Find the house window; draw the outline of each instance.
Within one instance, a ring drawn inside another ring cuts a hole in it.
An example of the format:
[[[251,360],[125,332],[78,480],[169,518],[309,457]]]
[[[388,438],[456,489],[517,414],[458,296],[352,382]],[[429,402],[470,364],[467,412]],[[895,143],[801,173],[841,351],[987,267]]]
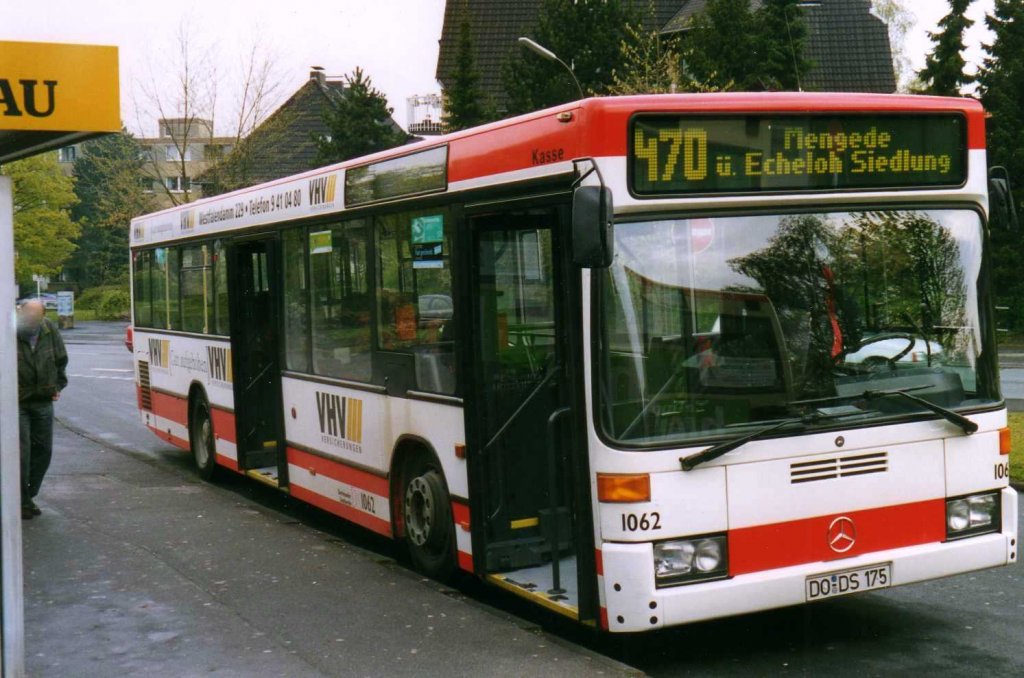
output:
[[[175,143],[170,145],[166,146],[166,153],[165,157],[167,161],[191,161],[193,156],[191,147],[186,147],[184,150],[184,157],[182,157],[181,150]]]
[[[153,192],[153,179],[147,176],[143,176],[138,178],[139,185],[144,191],[149,192]]]
[[[70,163],[75,162],[77,154],[77,148],[73,146],[63,148],[59,149],[58,154],[59,163]]]
[[[172,192],[181,192],[185,190],[192,190],[193,186],[191,179],[180,176],[175,176],[173,177],[164,177],[164,183],[165,187]]]
[[[225,146],[218,144],[206,144],[203,148],[203,153],[204,159],[211,161],[217,161],[223,158],[226,153]]]

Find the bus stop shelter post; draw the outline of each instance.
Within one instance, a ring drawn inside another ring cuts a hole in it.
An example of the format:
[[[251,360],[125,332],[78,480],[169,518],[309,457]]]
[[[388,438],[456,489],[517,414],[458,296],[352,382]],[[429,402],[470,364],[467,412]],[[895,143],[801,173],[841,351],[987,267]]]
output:
[[[24,642],[22,540],[20,509],[20,458],[17,389],[17,365],[16,350],[13,220],[12,184],[10,177],[0,176],[0,579],[2,583],[2,592],[0,644],[2,648],[2,678],[19,678],[24,675]]]

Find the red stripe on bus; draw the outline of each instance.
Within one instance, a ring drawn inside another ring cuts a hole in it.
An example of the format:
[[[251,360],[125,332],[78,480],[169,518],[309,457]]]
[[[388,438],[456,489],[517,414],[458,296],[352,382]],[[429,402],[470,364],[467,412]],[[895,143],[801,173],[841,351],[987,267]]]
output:
[[[545,164],[570,161],[581,154],[579,145],[580,125],[562,123],[552,114],[505,125],[455,141],[449,148],[448,181],[453,182],[524,169]],[[624,127],[621,135],[626,134]]]
[[[215,453],[216,463],[229,469],[239,473],[243,473],[242,472],[238,465],[237,460],[231,458],[219,453]]]
[[[467,572],[472,573],[474,572],[472,556],[468,553],[459,550],[457,553],[459,568]]]
[[[728,534],[730,574],[737,575],[813,562],[830,561],[888,549],[943,541],[945,537],[945,499],[936,499],[919,502],[850,512],[732,530]],[[855,532],[853,546],[844,552],[837,552],[830,547],[829,534],[832,523],[843,515],[853,521]]]
[[[292,447],[287,447],[287,458],[289,463],[303,468],[314,474],[319,474],[381,496],[388,497],[390,493],[387,479],[344,464],[302,451]]]
[[[151,394],[152,404],[152,412],[157,415],[175,422],[183,426],[188,426],[188,404],[187,399],[153,390]]]
[[[392,536],[391,526],[389,522],[373,515],[369,514],[337,501],[323,496],[315,492],[297,485],[293,481],[290,485],[290,493],[294,497],[378,533],[388,537]]]
[[[598,576],[603,576],[603,560],[602,551],[599,549],[595,549],[595,560],[596,572]]]
[[[221,439],[232,443],[236,443],[236,434],[235,417],[234,413],[225,411],[211,406],[211,417],[215,436]]]
[[[602,630],[609,630],[608,612],[606,608],[602,606],[600,609],[600,624]]]
[[[155,426],[147,424],[147,427],[156,435],[160,438],[176,446],[185,450],[189,450],[191,449],[189,441],[176,436],[168,431],[162,430]]]
[[[453,519],[456,525],[466,531],[470,531],[471,524],[470,521],[470,513],[469,506],[464,503],[452,500],[451,504]]]

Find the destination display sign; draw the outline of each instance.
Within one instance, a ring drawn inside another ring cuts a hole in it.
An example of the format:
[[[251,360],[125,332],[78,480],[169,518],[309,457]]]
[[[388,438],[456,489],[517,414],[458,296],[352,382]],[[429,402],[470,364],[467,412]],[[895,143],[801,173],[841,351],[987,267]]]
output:
[[[864,114],[694,116],[653,114],[636,116],[631,122],[628,156],[631,191],[641,196],[823,190],[858,190],[892,188],[917,188],[961,185],[966,179],[966,120],[959,114],[938,115]]]

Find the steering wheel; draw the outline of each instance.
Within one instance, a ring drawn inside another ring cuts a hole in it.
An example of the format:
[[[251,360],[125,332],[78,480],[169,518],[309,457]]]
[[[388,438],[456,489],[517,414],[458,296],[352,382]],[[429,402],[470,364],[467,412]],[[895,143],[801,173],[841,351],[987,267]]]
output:
[[[847,355],[873,343],[890,339],[903,339],[907,341],[907,346],[894,356],[887,358],[883,356],[876,357],[872,356],[876,360],[880,358],[888,363],[891,369],[895,369],[896,363],[910,352],[916,344],[917,337],[906,333],[893,332],[878,334],[861,341],[856,346],[845,349],[835,356],[834,361],[836,365],[844,361]],[[869,359],[864,360],[865,365],[869,363]]]

